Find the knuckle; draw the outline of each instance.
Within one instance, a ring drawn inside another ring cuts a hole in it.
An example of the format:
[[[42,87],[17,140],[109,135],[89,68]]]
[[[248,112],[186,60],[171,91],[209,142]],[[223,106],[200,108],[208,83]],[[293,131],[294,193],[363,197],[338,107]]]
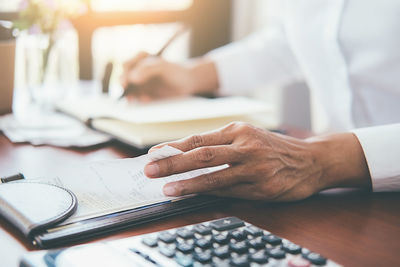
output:
[[[207,190],[211,190],[222,187],[223,185],[222,181],[217,176],[213,175],[208,175],[205,177],[206,185]]]
[[[194,155],[195,155],[195,160],[197,160],[203,162],[209,162],[213,160],[215,157],[215,155],[211,148],[205,147],[204,147],[199,149],[198,149]]]
[[[251,145],[252,149],[256,151],[258,151],[258,150],[263,148],[265,146],[265,142],[264,142],[261,140],[257,139],[253,139]]]
[[[236,121],[232,121],[234,122],[229,123],[226,128],[226,129],[230,130],[234,130],[238,128],[238,126],[239,128],[242,122]]]
[[[144,51],[140,51],[137,55],[136,58],[145,58],[149,56],[149,53]]]
[[[243,122],[233,122],[232,124],[231,122],[231,127],[232,131],[238,134],[243,134],[247,133],[253,128],[250,124]]]
[[[191,150],[202,146],[204,142],[203,141],[203,137],[200,135],[192,135],[188,140],[189,145],[190,149]]]
[[[189,193],[187,187],[184,182],[178,182],[175,184],[175,188],[176,192],[180,195],[184,195]]]
[[[175,170],[175,165],[174,161],[170,158],[166,158],[164,161],[165,163],[165,167],[166,173],[170,174],[174,172]]]

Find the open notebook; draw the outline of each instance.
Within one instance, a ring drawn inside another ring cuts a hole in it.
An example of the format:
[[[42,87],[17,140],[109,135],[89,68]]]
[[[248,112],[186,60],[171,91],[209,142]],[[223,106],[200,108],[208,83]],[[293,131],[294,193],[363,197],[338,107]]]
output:
[[[167,141],[175,140],[190,135],[212,130],[223,126],[233,121],[243,121],[251,123],[264,128],[266,126],[259,120],[254,119],[253,115],[258,114],[267,114],[271,110],[269,106],[262,102],[247,98],[241,97],[226,97],[213,99],[209,99],[198,97],[193,97],[159,101],[147,104],[135,103],[130,103],[125,100],[120,101],[104,96],[92,98],[67,99],[57,104],[57,109],[78,119],[88,124],[95,129],[109,134],[117,139],[131,145],[141,148]]]
[[[143,171],[145,165],[149,162],[180,154],[183,152],[168,145],[149,154],[133,158],[100,161],[96,161],[64,170],[52,177],[39,179],[40,181],[53,184],[69,190],[73,192],[77,198],[78,202],[78,208],[74,215],[58,225],[59,226],[97,217],[108,214],[137,208],[165,202],[176,201],[189,196],[181,197],[166,197],[161,190],[166,183],[174,181],[192,178],[204,174],[216,171],[227,166],[222,166],[200,169],[159,179],[151,179],[146,177]]]

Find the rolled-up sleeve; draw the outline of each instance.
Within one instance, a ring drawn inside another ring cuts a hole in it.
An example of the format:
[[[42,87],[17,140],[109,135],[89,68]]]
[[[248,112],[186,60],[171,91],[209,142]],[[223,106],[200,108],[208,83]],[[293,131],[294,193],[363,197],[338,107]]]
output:
[[[262,85],[289,83],[294,80],[299,80],[302,76],[295,58],[286,38],[281,26],[270,26],[269,30],[261,32],[255,33],[241,41],[232,43],[223,47],[214,50],[206,55],[216,63],[220,87],[219,92],[223,95],[241,95],[249,92],[247,91]]]
[[[357,137],[362,147],[368,166],[371,175],[373,191],[379,192],[382,191],[400,191],[400,124],[393,124],[388,125],[357,129],[352,131]]]

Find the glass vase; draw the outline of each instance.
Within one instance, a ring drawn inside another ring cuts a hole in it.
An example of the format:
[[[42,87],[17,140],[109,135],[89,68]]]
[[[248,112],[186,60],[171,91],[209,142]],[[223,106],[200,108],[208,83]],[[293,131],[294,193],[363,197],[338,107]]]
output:
[[[63,91],[61,87],[61,78],[59,75],[59,69],[62,59],[57,48],[58,39],[56,40],[48,34],[37,34],[33,35],[29,35],[27,39],[25,55],[26,73],[26,84],[31,102],[36,105],[40,106],[43,108],[51,108],[51,106],[57,99],[62,97]]]
[[[17,103],[14,103],[14,114],[18,120],[31,123],[37,125],[47,113],[54,112],[54,105],[68,93],[69,89],[75,85],[78,81],[77,56],[76,38],[68,38],[64,35],[57,38],[52,37],[48,34],[33,34],[23,33],[18,37],[17,50],[17,60],[16,77]]]

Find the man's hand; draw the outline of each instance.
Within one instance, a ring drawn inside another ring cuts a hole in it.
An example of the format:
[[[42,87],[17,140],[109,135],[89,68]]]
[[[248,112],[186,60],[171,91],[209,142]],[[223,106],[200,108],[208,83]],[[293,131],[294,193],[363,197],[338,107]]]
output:
[[[134,86],[134,90],[130,90],[130,94],[128,95],[128,99],[133,99],[145,102],[173,97],[178,97],[192,95],[198,93],[211,92],[216,90],[218,86],[217,81],[217,77],[215,67],[213,63],[204,59],[195,61],[190,64],[180,64],[169,62],[159,57],[152,56],[145,52],[141,52],[135,57],[124,64],[124,71],[121,77],[121,83],[126,91],[130,86]]]
[[[356,137],[350,133],[306,140],[301,140],[263,130],[244,123],[233,123],[223,128],[209,133],[193,136],[174,142],[165,143],[152,148],[156,149],[168,144],[185,152],[182,154],[150,163],[145,168],[145,174],[152,178],[162,177],[201,168],[229,164],[228,168],[209,174],[204,175],[187,180],[169,183],[164,188],[164,194],[171,196],[176,196],[195,193],[201,193],[250,199],[259,199],[273,201],[292,201],[306,198],[315,193],[327,188],[342,186],[353,186],[370,188],[370,180],[367,167],[361,147]]]

